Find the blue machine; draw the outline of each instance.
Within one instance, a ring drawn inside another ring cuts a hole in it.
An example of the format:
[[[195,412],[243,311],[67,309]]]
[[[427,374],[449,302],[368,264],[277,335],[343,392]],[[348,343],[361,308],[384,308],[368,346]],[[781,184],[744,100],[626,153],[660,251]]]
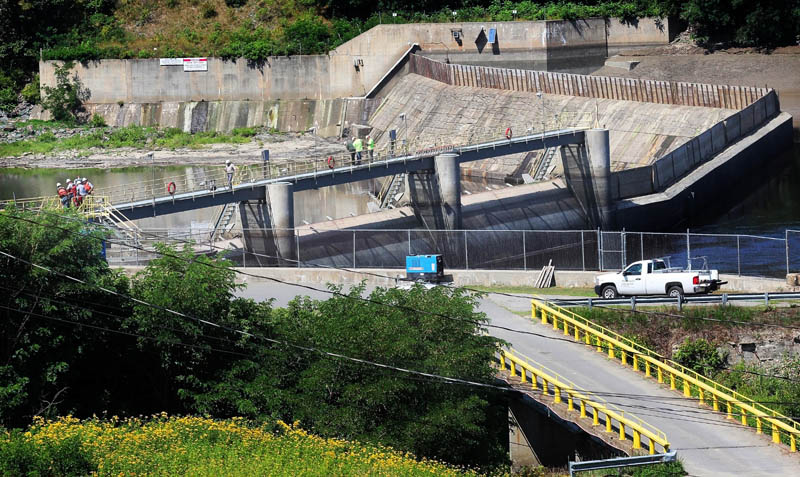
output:
[[[439,281],[443,279],[444,275],[444,267],[442,255],[436,254],[434,255],[414,255],[406,257],[406,267],[407,279],[412,280]]]

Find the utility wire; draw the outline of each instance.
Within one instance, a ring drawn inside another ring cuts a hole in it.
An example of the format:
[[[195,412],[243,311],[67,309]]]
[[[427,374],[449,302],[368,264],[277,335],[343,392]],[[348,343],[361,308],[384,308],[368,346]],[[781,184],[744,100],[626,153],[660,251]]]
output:
[[[597,347],[568,338],[554,337],[534,332],[485,323],[474,320],[449,316],[444,314],[420,310],[403,305],[394,305],[363,297],[356,297],[333,290],[321,289],[307,285],[288,282],[275,278],[256,275],[240,270],[232,269],[238,274],[271,281],[290,286],[298,287],[345,298],[358,300],[382,306],[431,315],[447,319],[465,322],[478,326],[503,330],[516,333],[591,347]],[[78,235],[84,238],[88,237],[97,240],[105,240],[102,238],[78,233],[60,226],[52,225],[54,227],[74,235]],[[8,217],[44,227],[52,226],[50,224],[43,224],[26,218],[13,215],[9,215]],[[628,354],[653,357],[663,360],[667,360],[667,358],[656,353],[644,353],[633,351]],[[186,261],[184,258],[174,254],[154,251],[148,251],[159,255]],[[212,268],[230,270],[226,267],[206,262],[194,261],[197,263]],[[784,376],[771,375],[771,377],[794,382],[800,382]],[[497,293],[501,295],[529,298],[522,296],[503,293]],[[136,249],[147,251],[141,247],[124,244]],[[112,240],[106,240],[110,243],[120,243]],[[750,373],[744,370],[734,370],[739,372]],[[609,347],[602,346],[600,347],[607,350]],[[484,293],[476,289],[480,293]]]

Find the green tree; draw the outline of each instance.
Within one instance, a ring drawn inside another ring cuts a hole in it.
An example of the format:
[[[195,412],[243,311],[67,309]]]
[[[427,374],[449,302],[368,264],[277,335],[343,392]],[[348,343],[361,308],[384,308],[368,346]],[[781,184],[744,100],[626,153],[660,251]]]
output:
[[[679,363],[697,372],[706,376],[713,376],[713,373],[722,368],[725,362],[725,358],[717,349],[713,344],[702,338],[694,339],[686,338],[684,342],[673,355],[673,359]]]
[[[0,255],[0,393],[0,426],[16,426],[25,424],[34,415],[54,416],[67,411],[103,408],[103,398],[115,393],[110,388],[103,391],[100,386],[92,385],[90,394],[80,383],[91,382],[98,373],[102,375],[115,366],[109,358],[118,348],[112,335],[90,331],[73,323],[107,327],[116,319],[87,310],[87,306],[99,304],[114,316],[125,313],[125,305],[115,298],[93,287],[56,275],[25,262],[40,264],[81,280],[123,292],[127,289],[127,281],[123,275],[111,271],[101,256],[100,241],[85,236],[101,238],[102,234],[90,230],[78,215],[66,214],[67,221],[56,215],[36,215],[7,209],[0,212],[0,250],[24,261]],[[44,224],[36,226],[17,217]],[[98,356],[106,359],[97,362]]]
[[[73,122],[79,118],[79,114],[83,109],[83,102],[89,99],[91,92],[84,87],[76,74],[70,79],[69,75],[70,71],[74,65],[70,62],[66,62],[55,68],[56,87],[44,86],[42,88],[44,96],[41,102],[43,108],[51,112],[53,119],[60,121]]]

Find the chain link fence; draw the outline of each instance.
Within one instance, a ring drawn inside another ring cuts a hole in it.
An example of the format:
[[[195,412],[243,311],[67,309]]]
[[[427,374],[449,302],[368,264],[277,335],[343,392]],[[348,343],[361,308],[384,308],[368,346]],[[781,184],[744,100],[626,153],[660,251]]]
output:
[[[196,252],[207,254],[219,253],[241,266],[282,266],[404,269],[406,255],[425,254],[443,254],[446,269],[539,270],[550,263],[560,270],[608,271],[619,270],[636,261],[651,258],[665,258],[673,266],[700,268],[706,265],[726,274],[780,278],[793,271],[800,272],[800,231],[787,230],[784,238],[737,234],[668,233],[586,230],[553,231],[535,230],[485,230],[363,229],[329,230],[313,228],[291,229],[291,253],[280,253],[273,238],[277,234],[259,229],[240,230],[225,240],[212,242],[213,234],[208,231],[142,230],[137,244],[110,243],[107,249],[107,258],[112,265],[143,265],[156,256],[152,249],[156,242],[181,243],[192,242]]]

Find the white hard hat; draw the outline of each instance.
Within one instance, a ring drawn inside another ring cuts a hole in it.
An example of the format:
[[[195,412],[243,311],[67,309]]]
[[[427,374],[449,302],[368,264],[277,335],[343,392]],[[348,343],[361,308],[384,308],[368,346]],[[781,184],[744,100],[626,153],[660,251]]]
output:
[[[71,179],[67,179],[66,182],[67,184],[72,183],[72,180]]]
[[[82,180],[82,182],[87,182],[87,178],[83,177]]]
[[[61,187],[62,184],[59,182],[57,183],[57,187]]]
[[[226,160],[226,164],[230,164],[232,162],[230,160]]]

